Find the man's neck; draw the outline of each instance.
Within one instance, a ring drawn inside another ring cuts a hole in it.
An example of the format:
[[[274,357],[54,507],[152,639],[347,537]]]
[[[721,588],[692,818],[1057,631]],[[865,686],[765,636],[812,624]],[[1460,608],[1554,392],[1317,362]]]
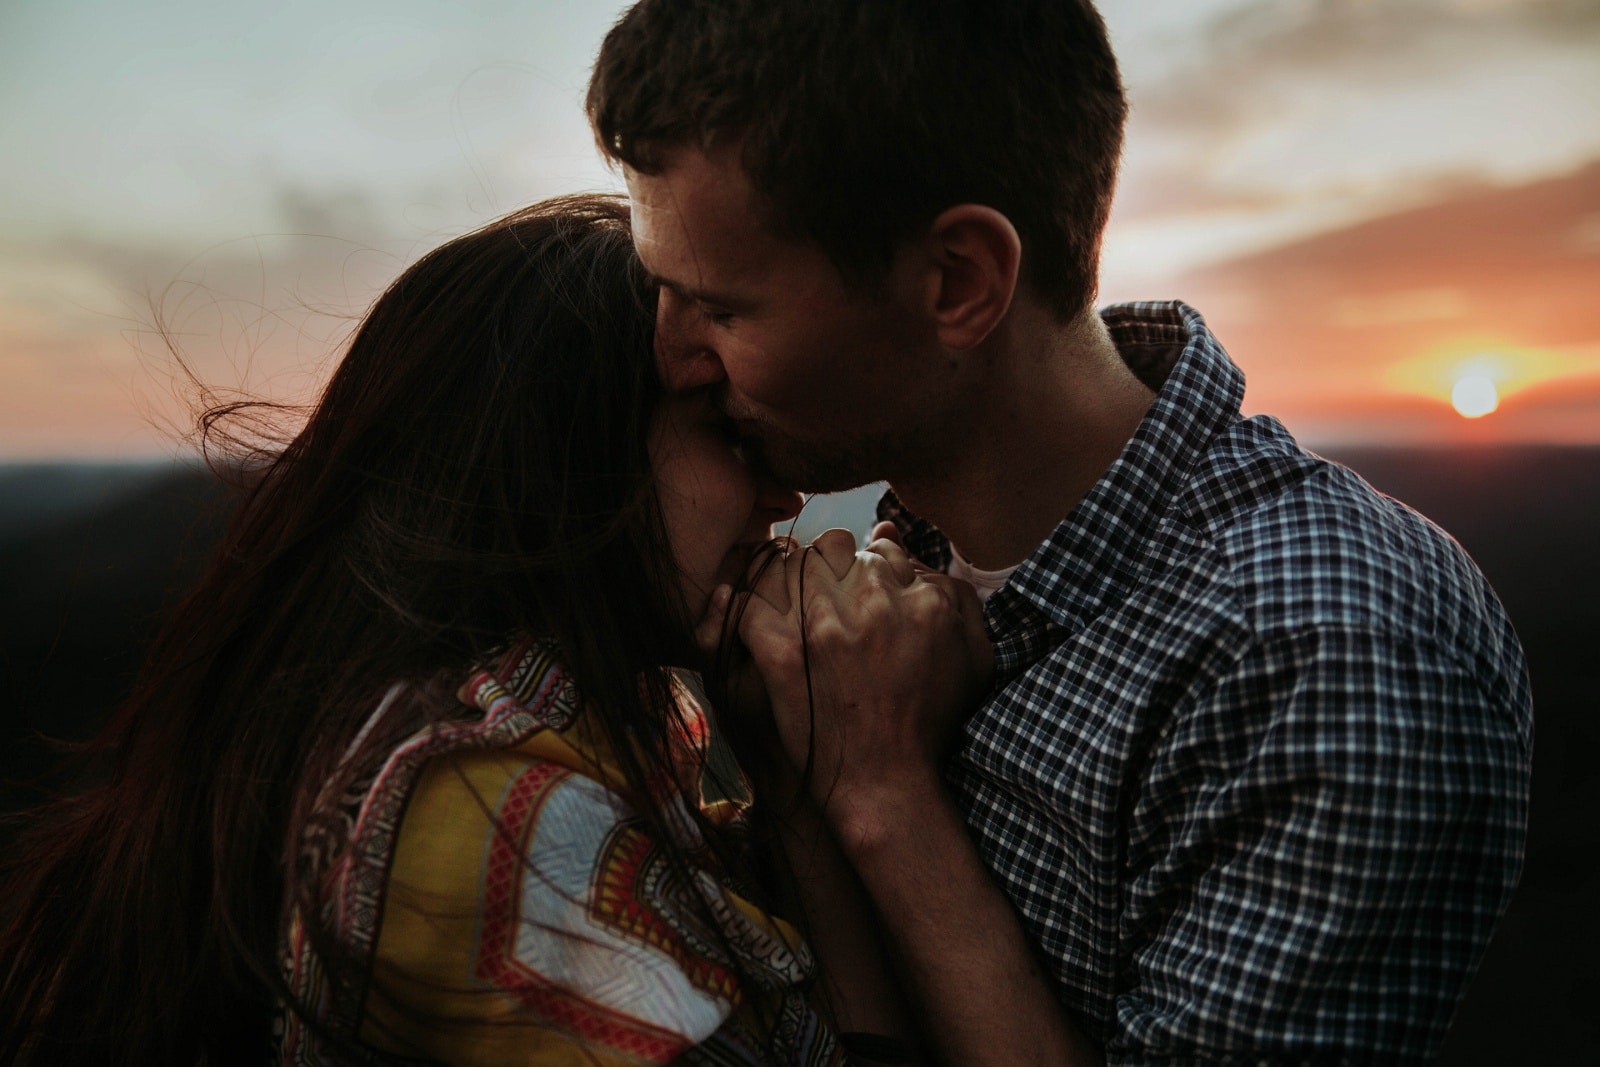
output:
[[[986,343],[981,386],[975,382],[967,420],[956,436],[960,444],[922,474],[891,480],[898,496],[913,512],[938,526],[974,566],[987,571],[1013,565],[1027,558],[1095,484],[1129,441],[1155,396],[1125,365],[1101,319],[1092,310],[1063,326],[1031,302],[1015,308],[1005,324]]]

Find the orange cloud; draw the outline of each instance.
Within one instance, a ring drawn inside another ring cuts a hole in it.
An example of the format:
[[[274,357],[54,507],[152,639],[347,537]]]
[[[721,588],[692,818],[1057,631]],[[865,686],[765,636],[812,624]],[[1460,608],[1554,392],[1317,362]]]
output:
[[[1431,204],[1197,271],[1184,277],[1175,292],[1201,309],[1250,380],[1249,410],[1275,413],[1308,438],[1450,441],[1464,439],[1600,441],[1600,399],[1589,384],[1600,368],[1600,161],[1568,175],[1510,188],[1469,187]],[[1449,391],[1457,377],[1475,370],[1494,379],[1504,398],[1500,411],[1469,424],[1449,410]]]

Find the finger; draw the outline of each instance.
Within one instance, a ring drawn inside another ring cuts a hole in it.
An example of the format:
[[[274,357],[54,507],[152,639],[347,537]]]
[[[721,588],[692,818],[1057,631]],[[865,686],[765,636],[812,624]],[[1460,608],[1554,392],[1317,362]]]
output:
[[[863,547],[862,551],[874,553],[892,562],[910,561],[910,556],[898,541],[886,538],[877,538],[870,541]]]
[[[908,585],[921,573],[931,573],[931,569],[909,556],[904,548],[898,541],[885,538],[872,540],[857,556],[868,553],[878,556],[889,563],[891,570],[902,585]]]
[[[892,583],[901,587],[908,587],[917,579],[918,571],[913,561],[901,555],[897,557],[887,557],[870,549],[870,547],[857,553],[859,568],[865,574],[873,574],[885,572],[890,576]]]
[[[697,646],[703,653],[714,654],[720,646],[727,619],[727,615],[732,596],[732,587],[724,583],[717,586],[713,591],[708,601],[705,613],[694,629],[694,639]]]
[[[780,681],[791,677],[804,668],[799,614],[782,610],[757,594],[743,594],[743,600],[736,598],[732,610],[736,619],[739,638],[758,669],[771,685],[775,679]]]
[[[826,531],[817,537],[811,544],[812,554],[820,556],[836,580],[843,579],[854,564],[857,550],[857,545],[854,535],[847,530],[835,528]]]
[[[759,550],[752,559],[746,575],[749,591],[762,602],[781,613],[787,613],[793,601],[790,595],[791,570],[798,566],[800,554],[788,539],[780,539]]]
[[[993,644],[988,634],[984,617],[984,606],[974,587],[968,582],[943,574],[926,574],[921,576],[922,583],[940,589],[950,600],[959,616],[963,637],[974,663],[986,677],[992,672],[994,664]]]
[[[874,525],[868,537],[869,541],[885,540],[890,541],[904,549],[903,538],[899,529],[892,521],[880,521]]]

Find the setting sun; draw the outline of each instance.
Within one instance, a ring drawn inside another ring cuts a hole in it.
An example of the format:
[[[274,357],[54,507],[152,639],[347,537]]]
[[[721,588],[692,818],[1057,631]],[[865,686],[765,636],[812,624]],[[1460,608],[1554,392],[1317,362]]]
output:
[[[1498,407],[1499,399],[1495,383],[1489,376],[1482,374],[1469,374],[1458,379],[1452,389],[1451,402],[1457,412],[1467,418],[1479,418],[1492,412]]]
[[[1388,366],[1382,373],[1382,385],[1394,395],[1424,398],[1472,423],[1492,413],[1500,413],[1491,421],[1501,428],[1516,427],[1527,433],[1527,399],[1542,397],[1545,404],[1554,392],[1565,389],[1577,396],[1590,395],[1600,367],[1600,346],[1589,344],[1540,346],[1512,343],[1501,337],[1463,335]],[[1538,425],[1552,432],[1561,424],[1559,419],[1544,418]],[[1516,407],[1515,416],[1508,421],[1504,415]]]

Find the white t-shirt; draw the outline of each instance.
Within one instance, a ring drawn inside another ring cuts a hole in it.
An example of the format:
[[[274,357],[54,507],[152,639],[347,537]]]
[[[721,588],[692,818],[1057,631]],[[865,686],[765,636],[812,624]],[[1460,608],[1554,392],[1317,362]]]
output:
[[[952,544],[952,557],[947,573],[952,576],[966,581],[974,587],[982,601],[986,602],[990,595],[1005,585],[1019,564],[996,570],[989,571],[977,569],[960,554]]]

